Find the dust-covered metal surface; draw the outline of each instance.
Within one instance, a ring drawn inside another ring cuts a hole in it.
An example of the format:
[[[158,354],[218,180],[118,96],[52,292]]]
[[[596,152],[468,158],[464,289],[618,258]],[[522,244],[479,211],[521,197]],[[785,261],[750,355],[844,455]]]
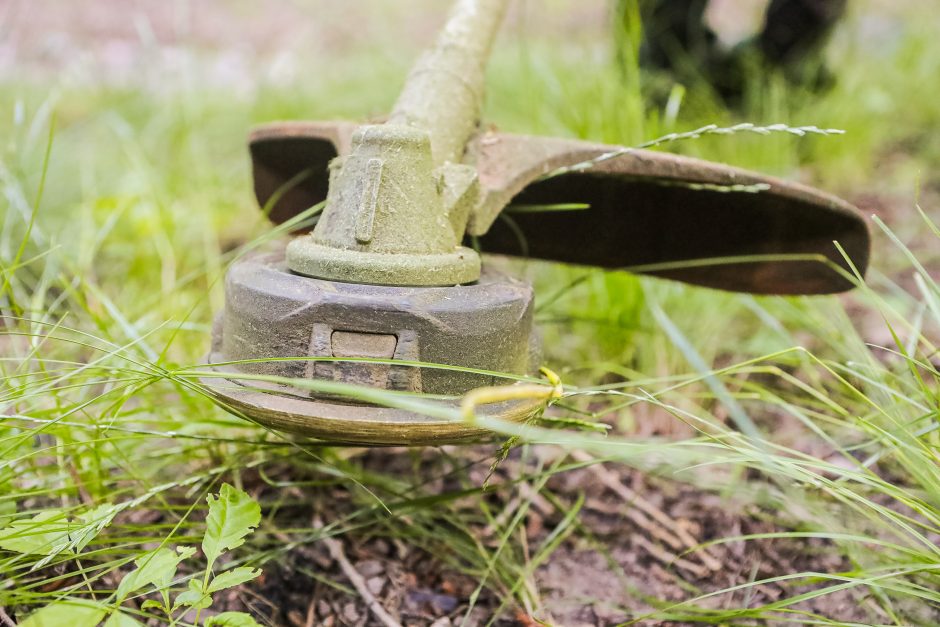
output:
[[[227,409],[270,429],[317,439],[326,443],[377,446],[406,446],[459,444],[491,439],[494,435],[487,429],[462,420],[443,420],[406,410],[297,396],[295,389],[284,387],[277,389],[259,387],[256,382],[239,380],[238,373],[227,367],[211,368],[219,376],[203,378],[203,383],[213,397]],[[531,398],[481,404],[474,409],[477,417],[519,423],[534,417],[544,406],[544,400]],[[454,411],[459,409],[459,400],[442,400],[432,402],[442,408]],[[220,355],[212,353],[209,360],[220,363]]]
[[[326,206],[312,234],[296,237],[287,248],[287,264],[292,271],[319,278],[350,282],[406,286],[443,286],[474,282],[480,275],[481,261],[477,252],[462,245],[468,214],[479,198],[479,187],[475,168],[449,163],[435,164],[430,133],[424,129],[387,123],[361,126],[353,133],[350,153],[331,162],[329,188]]]
[[[819,294],[851,289],[849,266],[833,242],[837,240],[862,275],[868,264],[870,240],[868,226],[856,208],[831,195],[799,184],[724,165],[671,154],[566,139],[535,137],[492,132],[481,135],[472,146],[481,188],[481,200],[468,217],[467,233],[480,236],[481,251],[617,269],[623,268],[710,287],[767,294]],[[269,181],[278,178],[285,184],[304,168],[320,171],[320,182],[312,178],[302,184],[307,199],[316,199],[316,190],[325,186],[327,161],[284,162],[277,171],[270,163],[263,164],[265,185],[255,184],[259,204],[272,203]],[[308,125],[289,124],[290,142],[328,142],[346,123]],[[295,204],[286,194],[275,201],[271,218],[290,217],[310,205]],[[278,124],[265,127],[263,143],[278,143],[281,132]],[[536,210],[544,205],[565,205],[582,208]],[[343,146],[338,142],[333,148],[342,155]]]
[[[297,273],[330,280],[403,286],[443,286],[475,282],[480,275],[481,260],[477,252],[461,245],[471,210],[481,198],[476,168],[463,162],[467,144],[476,133],[483,99],[485,67],[492,44],[508,5],[508,0],[458,0],[434,45],[421,56],[410,73],[389,119],[383,124],[362,125],[352,134],[350,150],[331,162],[324,210],[312,233],[298,237],[287,249],[287,265]],[[318,164],[330,157],[326,142],[313,141],[305,154]],[[297,201],[310,201],[301,190],[294,190]],[[341,129],[320,128],[337,138]],[[276,151],[268,156],[276,161],[282,153]],[[322,186],[315,188],[316,196],[324,191]]]
[[[226,276],[225,307],[213,348],[225,361],[252,360],[238,367],[244,372],[284,377],[368,382],[376,387],[434,394],[461,394],[473,388],[497,383],[495,377],[456,370],[399,366],[379,368],[373,364],[335,363],[333,357],[380,357],[374,353],[388,348],[388,335],[396,338],[388,357],[399,361],[423,362],[522,375],[530,371],[533,288],[526,283],[488,270],[479,281],[471,285],[430,288],[384,286],[337,282],[302,276],[288,271],[282,252],[256,254],[234,263]],[[363,354],[350,354],[348,347],[359,344]],[[360,334],[362,342],[353,342],[346,334]],[[387,370],[386,375],[364,374]]]
[[[410,412],[360,404],[332,395],[311,393],[298,386],[254,379],[238,379],[242,375],[326,381],[363,385],[389,390],[438,395],[459,395],[478,387],[508,382],[487,372],[525,375],[533,369],[539,359],[532,329],[532,286],[488,270],[473,285],[432,288],[382,286],[336,282],[297,275],[287,269],[282,251],[254,254],[233,264],[226,277],[226,306],[215,324],[210,364],[224,364],[215,371],[231,377],[205,380],[219,399],[257,421],[270,427],[338,441],[388,444],[446,442],[478,438],[485,432],[464,422],[442,421]],[[534,400],[484,406],[482,414],[519,421],[531,415],[540,404]],[[418,367],[413,363],[446,364],[457,368]]]
[[[251,132],[249,142],[254,190],[262,208],[273,222],[279,224],[287,221],[302,211],[324,201],[328,192],[328,164],[339,154],[345,154],[349,152],[351,134],[359,125],[351,122],[286,122],[261,126]]]
[[[481,138],[479,172],[490,203],[467,230],[480,236],[483,251],[616,269],[621,268],[720,289],[766,294],[821,294],[852,289],[852,265],[863,275],[868,265],[870,241],[868,226],[855,208],[836,197],[802,185],[732,167],[676,155],[559,139],[494,134]],[[852,262],[847,262],[834,242],[838,243]],[[565,211],[551,205],[573,207]]]

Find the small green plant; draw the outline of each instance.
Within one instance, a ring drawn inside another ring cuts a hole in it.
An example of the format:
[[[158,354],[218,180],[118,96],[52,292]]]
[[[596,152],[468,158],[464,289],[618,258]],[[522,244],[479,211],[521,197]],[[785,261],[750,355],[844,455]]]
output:
[[[74,598],[60,599],[33,613],[20,624],[26,627],[43,627],[69,623],[73,627],[93,627],[103,620],[106,627],[131,627],[142,624],[123,603],[137,593],[158,592],[161,600],[148,599],[141,604],[141,611],[156,610],[165,614],[169,625],[177,625],[189,612],[196,611],[194,624],[199,624],[200,612],[212,606],[212,594],[249,581],[260,575],[261,569],[241,566],[214,572],[213,567],[226,552],[243,544],[246,538],[260,522],[260,507],[248,494],[224,483],[218,495],[208,495],[209,511],[201,547],[207,561],[203,576],[188,577],[186,589],[175,593],[178,566],[195,555],[197,548],[189,546],[160,547],[142,555],[134,561],[136,568],[124,577],[110,599],[100,602]],[[48,559],[65,550],[78,550],[111,521],[113,514],[102,513],[108,506],[102,506],[76,518],[78,527],[64,523],[65,516],[49,509],[27,521],[14,523],[0,535],[0,548],[25,553],[45,553]],[[257,624],[250,615],[240,612],[224,612],[205,619],[204,626],[252,627]]]

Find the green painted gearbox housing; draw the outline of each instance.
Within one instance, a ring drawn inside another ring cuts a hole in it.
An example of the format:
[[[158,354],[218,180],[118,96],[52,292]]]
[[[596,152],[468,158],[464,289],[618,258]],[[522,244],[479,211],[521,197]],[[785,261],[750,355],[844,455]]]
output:
[[[477,132],[483,97],[485,63],[509,0],[460,0],[434,46],[417,61],[386,124],[361,126],[353,136],[351,154],[331,162],[327,205],[312,235],[294,240],[286,251],[290,270],[309,276],[340,281],[406,286],[446,286],[473,282],[480,277],[481,259],[476,252],[461,245],[469,216],[481,199],[476,167],[464,163],[468,141]]]
[[[287,248],[287,263],[293,271],[309,276],[340,281],[400,286],[453,285],[473,282],[479,278],[481,263],[478,253],[461,245],[470,209],[480,196],[475,168],[465,165],[448,163],[436,168],[432,158],[430,135],[426,130],[408,126],[387,124],[362,126],[353,134],[351,155],[332,160],[326,209],[311,236],[296,238]]]

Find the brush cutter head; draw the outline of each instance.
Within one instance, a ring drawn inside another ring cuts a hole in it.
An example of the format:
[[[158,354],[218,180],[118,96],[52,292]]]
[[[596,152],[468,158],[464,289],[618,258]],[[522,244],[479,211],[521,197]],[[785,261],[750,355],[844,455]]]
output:
[[[538,367],[539,352],[532,325],[533,290],[527,283],[487,270],[473,284],[444,287],[399,287],[338,282],[302,276],[287,269],[282,246],[274,252],[255,253],[235,263],[226,275],[226,307],[215,323],[210,365],[216,375],[203,379],[211,391],[231,409],[266,426],[334,442],[381,445],[461,442],[480,438],[487,431],[454,418],[460,403],[453,398],[475,388],[514,383],[498,373],[523,375]],[[474,413],[480,416],[518,421],[531,416],[540,408],[537,398],[484,403]],[[352,385],[369,386],[390,392],[386,400],[403,404],[398,410],[370,405],[369,398],[356,398]],[[406,409],[417,393],[436,395],[443,400],[422,398],[418,401],[442,414],[435,417]],[[446,364],[445,367],[420,367],[417,363]]]
[[[364,125],[342,122],[286,122],[255,129],[249,141],[257,200],[275,223],[289,223],[302,232],[290,242],[234,263],[227,274],[225,310],[216,321],[207,387],[231,411],[269,427],[329,441],[364,444],[428,444],[474,440],[486,434],[473,417],[523,421],[538,413],[548,395],[520,381],[540,362],[532,322],[532,288],[481,266],[480,251],[633,271],[721,289],[767,294],[822,294],[850,289],[868,265],[869,233],[857,211],[843,201],[809,188],[722,165],[672,155],[578,141],[479,131],[485,60],[508,0],[459,0],[435,46],[417,62],[386,125]],[[323,201],[313,232],[303,232],[300,216]]]

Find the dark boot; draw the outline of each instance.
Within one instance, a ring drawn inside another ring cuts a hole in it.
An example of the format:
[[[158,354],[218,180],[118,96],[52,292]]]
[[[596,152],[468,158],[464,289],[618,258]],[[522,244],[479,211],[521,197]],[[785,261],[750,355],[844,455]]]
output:
[[[643,23],[643,41],[640,51],[640,64],[647,68],[668,71],[676,81],[691,85],[704,80],[731,107],[740,102],[748,75],[760,66],[783,71],[792,82],[812,88],[824,88],[833,81],[819,60],[819,54],[833,28],[846,9],[846,0],[772,0],[766,14],[765,27],[759,35],[727,52],[720,48],[717,36],[703,21],[708,0],[640,0],[640,10]],[[630,18],[629,0],[616,0],[615,17],[621,38],[620,46],[631,45],[622,38],[632,30],[627,22]]]

